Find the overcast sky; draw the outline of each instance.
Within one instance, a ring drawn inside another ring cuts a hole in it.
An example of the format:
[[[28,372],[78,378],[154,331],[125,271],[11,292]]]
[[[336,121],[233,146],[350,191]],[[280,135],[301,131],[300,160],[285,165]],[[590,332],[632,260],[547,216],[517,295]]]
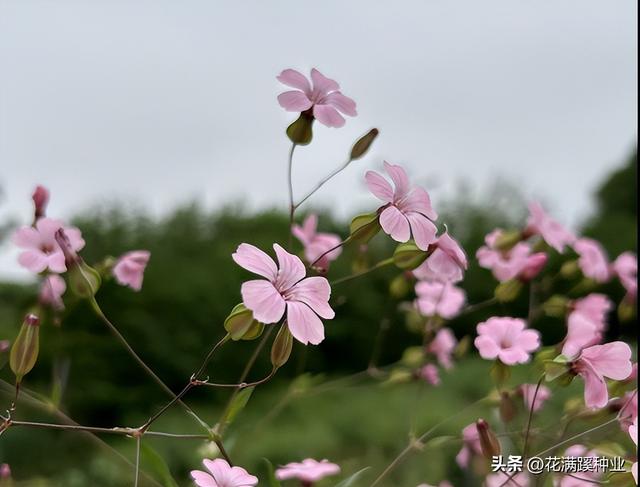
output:
[[[210,208],[232,201],[245,201],[253,208],[286,204],[285,165],[288,142],[282,132],[293,117],[279,108],[275,98],[282,88],[274,78],[283,68],[292,67],[306,72],[313,66],[340,83],[343,92],[357,101],[359,115],[340,129],[317,127],[313,144],[298,151],[294,181],[299,195],[343,159],[352,141],[374,125],[382,131],[372,156],[355,164],[317,196],[316,205],[335,205],[338,216],[375,204],[361,183],[365,167],[379,167],[383,158],[402,164],[439,199],[450,194],[461,177],[482,189],[498,176],[516,182],[527,197],[543,198],[562,222],[576,225],[590,210],[590,193],[605,174],[622,161],[637,142],[637,0],[559,0],[371,1],[282,1],[0,0],[0,186],[5,191],[0,202],[0,219],[14,218],[27,222],[31,212],[29,197],[34,185],[41,182],[52,189],[51,215],[66,217],[94,203],[123,200],[160,215],[180,203],[195,199]],[[0,246],[0,275],[18,277],[14,249]]]

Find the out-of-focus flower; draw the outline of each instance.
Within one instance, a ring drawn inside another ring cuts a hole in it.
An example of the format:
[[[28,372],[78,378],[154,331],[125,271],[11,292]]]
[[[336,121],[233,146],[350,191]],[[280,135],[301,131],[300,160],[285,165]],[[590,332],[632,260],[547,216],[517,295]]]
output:
[[[449,328],[441,328],[436,334],[433,340],[426,346],[426,351],[435,355],[440,365],[446,369],[450,369],[452,366],[452,356],[457,343],[455,336]]]
[[[613,305],[609,299],[604,294],[593,293],[585,297],[574,301],[571,305],[572,310],[567,319],[567,335],[564,341],[562,352],[566,357],[574,357],[585,347],[597,344],[601,341],[606,328],[606,317]]]
[[[572,472],[572,475],[564,475],[560,477],[554,482],[554,486],[559,487],[583,487],[586,485],[595,485],[601,482],[597,480],[601,477],[601,473],[595,469],[591,470],[583,469],[580,472],[576,467],[576,471]],[[595,462],[599,455],[595,450],[589,450],[585,445],[577,444],[568,448],[564,453],[563,458],[584,458],[591,459],[591,462]],[[588,465],[590,462],[584,462]]]
[[[638,428],[637,417],[629,427],[628,432],[637,449],[638,443]],[[636,483],[638,483],[638,463],[634,462],[632,465],[632,474]]]
[[[588,408],[599,409],[605,407],[608,402],[608,392],[605,378],[616,380],[625,380],[632,372],[630,347],[624,342],[617,341],[601,345],[596,345],[583,349],[579,356],[571,365],[574,373],[581,376],[585,382],[584,396],[585,404]]]
[[[0,479],[9,479],[11,476],[11,470],[9,464],[5,463],[4,463],[0,465]]]
[[[39,297],[40,303],[51,307],[56,310],[60,310],[64,309],[64,304],[62,298],[62,296],[66,290],[66,284],[64,279],[60,276],[56,274],[50,274],[41,282]]]
[[[45,186],[38,185],[35,189],[32,195],[32,199],[34,204],[34,222],[45,216],[48,203],[50,195],[48,190]]]
[[[295,462],[287,464],[277,469],[275,473],[278,480],[299,479],[304,485],[311,485],[326,477],[335,475],[340,472],[340,467],[336,464],[332,463],[325,459],[318,461],[314,459],[308,458],[300,462]]]
[[[580,238],[574,242],[573,247],[576,252],[579,255],[578,264],[584,276],[589,278],[597,282],[602,283],[608,281],[611,276],[610,265],[605,251],[599,242],[588,238]]]
[[[112,272],[118,283],[131,288],[136,291],[140,291],[142,287],[145,269],[150,258],[150,252],[146,250],[134,250],[126,253],[119,257],[113,268]]]
[[[347,97],[340,92],[338,83],[331,79],[327,78],[314,68],[311,72],[311,83],[304,75],[293,69],[284,69],[277,78],[279,82],[296,89],[281,93],[278,97],[278,102],[285,110],[293,112],[304,112],[311,109],[314,117],[321,123],[329,127],[341,127],[345,124],[345,120],[341,113],[350,116],[357,116],[356,104],[352,99]]]
[[[463,445],[456,457],[457,464],[462,468],[467,469],[473,456],[480,455],[482,454],[479,433],[475,422],[465,427],[462,431]]]
[[[78,228],[64,226],[62,221],[49,218],[41,218],[36,222],[34,227],[24,226],[16,230],[13,236],[13,242],[23,250],[18,257],[19,264],[35,274],[47,270],[57,273],[65,272],[67,268],[65,264],[65,256],[55,237],[57,230],[63,229],[68,238],[70,245],[75,252],[83,248],[85,243]]]
[[[546,243],[561,253],[564,251],[565,246],[572,244],[575,240],[575,236],[555,220],[548,215],[540,203],[532,201],[529,205],[529,216],[525,233],[539,235],[544,239]]]
[[[623,286],[626,290],[630,300],[635,300],[637,295],[637,289],[638,285],[637,276],[637,256],[631,252],[624,252],[617,257],[612,266],[613,271],[620,281]]]
[[[278,266],[271,257],[253,245],[242,243],[232,257],[238,265],[267,279],[251,280],[242,284],[241,292],[244,305],[253,312],[256,320],[266,324],[277,323],[287,311],[287,325],[293,336],[303,344],[319,344],[324,338],[324,327],[320,317],[331,320],[335,314],[329,305],[331,289],[328,280],[319,276],[305,278],[306,272],[304,265],[298,257],[289,253],[277,244],[273,245],[278,261]]]
[[[637,389],[627,392],[621,397],[611,400],[609,407],[614,409],[614,411],[618,411],[619,422],[624,431],[629,427],[637,417],[638,411],[638,404]]]
[[[425,364],[420,370],[420,377],[428,383],[432,385],[436,386],[440,384],[440,378],[438,368],[433,364]]]
[[[494,276],[498,281],[503,282],[520,277],[526,281],[533,279],[542,269],[546,263],[547,257],[544,252],[533,253],[530,245],[525,242],[518,242],[510,250],[503,250],[499,249],[497,244],[503,232],[500,228],[489,233],[485,238],[485,246],[479,248],[476,255],[480,266],[491,270]]]
[[[511,473],[508,474],[504,472],[497,472],[487,476],[485,479],[485,487],[528,487],[530,484],[528,475],[523,472],[513,474]]]
[[[304,255],[307,262],[313,263],[321,256],[323,257],[314,264],[315,265],[325,270],[329,268],[329,263],[337,259],[343,250],[339,247],[335,248],[340,244],[341,240],[337,234],[317,232],[318,217],[311,213],[304,221],[302,226],[297,225],[293,225],[292,230],[293,235],[301,242],[304,247]],[[334,248],[331,252],[327,252]]]
[[[523,397],[525,406],[529,411],[532,410],[535,412],[539,411],[543,406],[545,401],[549,399],[551,395],[551,392],[549,388],[541,384],[539,387],[535,384],[522,384],[518,389]],[[535,395],[535,406],[533,403]],[[536,387],[537,389],[537,395],[536,392]]]
[[[374,171],[368,171],[365,176],[366,184],[371,192],[385,203],[379,217],[380,224],[384,232],[391,236],[396,242],[407,242],[412,236],[419,249],[426,251],[431,243],[435,242],[437,229],[432,220],[437,220],[437,213],[433,210],[428,193],[422,187],[412,187],[405,171],[401,166],[391,164],[385,161],[384,166],[394,184],[394,189],[383,176]]]
[[[468,264],[466,255],[459,243],[445,231],[436,241],[433,245],[434,249],[430,256],[418,267],[413,271],[416,278],[420,280],[448,282],[454,283],[461,281],[467,268]]]
[[[460,312],[465,302],[466,298],[465,291],[448,282],[426,281],[419,281],[414,288],[417,296],[416,305],[420,313],[426,316],[439,316],[446,319],[450,319],[456,316]]]
[[[206,459],[202,462],[208,472],[197,470],[191,471],[191,476],[198,487],[252,487],[258,484],[258,478],[250,474],[243,468],[235,466],[230,466],[228,462],[223,459],[218,459],[212,460]]]
[[[498,359],[506,365],[512,365],[529,362],[531,353],[540,347],[540,336],[536,330],[526,329],[526,324],[524,320],[518,318],[502,317],[493,317],[477,325],[478,336],[474,342],[482,357],[486,359]]]

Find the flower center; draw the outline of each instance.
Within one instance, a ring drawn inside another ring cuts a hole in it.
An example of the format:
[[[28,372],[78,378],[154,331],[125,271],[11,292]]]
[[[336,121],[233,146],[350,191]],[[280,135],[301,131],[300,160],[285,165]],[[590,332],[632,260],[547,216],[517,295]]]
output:
[[[512,346],[513,345],[511,340],[507,338],[503,338],[500,342],[500,347],[504,349],[511,348]]]
[[[40,249],[43,253],[48,254],[52,253],[54,250],[54,249],[53,245],[49,244],[42,244],[40,247]]]

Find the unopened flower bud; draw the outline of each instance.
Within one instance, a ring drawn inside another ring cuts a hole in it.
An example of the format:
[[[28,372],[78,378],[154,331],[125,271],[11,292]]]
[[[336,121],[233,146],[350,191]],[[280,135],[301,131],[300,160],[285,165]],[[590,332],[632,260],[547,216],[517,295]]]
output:
[[[291,353],[293,345],[293,338],[285,322],[280,328],[272,345],[271,354],[271,363],[275,369],[279,368],[287,362]]]
[[[38,185],[34,191],[32,195],[32,199],[34,203],[34,222],[41,218],[45,216],[46,212],[46,208],[49,200],[49,191],[44,186]]]
[[[486,458],[490,459],[501,454],[501,446],[497,438],[486,421],[482,419],[478,419],[476,423],[480,441],[482,453]]]
[[[419,249],[413,241],[411,241],[404,243],[400,243],[396,248],[393,255],[394,264],[398,267],[405,270],[412,270],[418,267],[426,260],[429,255],[429,253]]]
[[[516,414],[516,409],[512,399],[509,393],[503,390],[500,397],[500,402],[499,409],[500,417],[505,424],[513,420]]]
[[[577,260],[571,260],[566,262],[561,266],[560,273],[564,278],[569,279],[577,276],[580,272],[580,268]]]
[[[61,248],[65,257],[65,265],[67,266],[69,287],[74,294],[81,298],[92,298],[97,292],[101,283],[101,278],[99,272],[88,265],[82,259],[73,249],[67,236],[61,227],[55,234],[56,241]]]
[[[503,303],[514,301],[519,295],[523,287],[523,283],[516,279],[513,279],[500,283],[496,288],[494,292],[495,297],[499,301]]]
[[[569,309],[570,301],[566,296],[558,295],[552,295],[542,306],[543,310],[547,316],[553,317],[560,318],[564,317]]]
[[[376,213],[361,214],[353,218],[350,225],[350,239],[362,243],[366,243],[374,237],[381,229],[379,221],[379,215]]]
[[[286,131],[287,135],[292,142],[297,145],[307,145],[311,142],[313,134],[312,133],[312,127],[314,118],[311,112],[307,111],[301,113],[298,119],[289,126]]]
[[[350,155],[350,160],[356,160],[360,158],[366,154],[373,142],[379,134],[379,130],[376,128],[374,128],[360,138],[353,146]]]
[[[251,340],[260,336],[264,328],[263,324],[254,319],[252,311],[248,309],[242,303],[235,306],[232,310],[229,316],[225,320],[224,327],[227,332],[233,341],[241,340]]]
[[[410,288],[409,283],[406,277],[402,273],[394,278],[391,282],[389,286],[389,292],[392,297],[396,299],[400,299],[404,297],[409,292]]]
[[[622,322],[626,322],[631,321],[634,317],[636,313],[636,309],[634,300],[630,300],[626,298],[619,303],[617,311],[619,320]]]
[[[496,250],[507,251],[514,247],[518,243],[522,240],[523,236],[521,231],[516,230],[512,230],[508,231],[502,231],[496,240],[494,246]]]
[[[11,370],[15,373],[17,383],[21,382],[23,376],[27,374],[34,366],[37,360],[39,349],[39,318],[33,314],[28,314],[24,320],[18,335],[11,349],[9,362]]]

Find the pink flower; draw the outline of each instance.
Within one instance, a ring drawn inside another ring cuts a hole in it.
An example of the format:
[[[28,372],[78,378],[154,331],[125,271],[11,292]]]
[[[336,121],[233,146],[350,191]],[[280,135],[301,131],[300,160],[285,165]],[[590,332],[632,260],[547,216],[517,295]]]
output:
[[[532,408],[535,395],[535,404],[532,411],[537,412],[543,407],[545,401],[549,399],[551,395],[550,389],[544,385],[540,385],[536,394],[537,384],[523,384],[518,388],[523,397],[525,406],[529,412]]]
[[[575,476],[565,475],[561,476],[558,481],[553,483],[557,487],[583,487],[586,485],[595,485],[599,483],[598,480],[602,473],[596,470],[590,471],[579,471],[577,465],[571,474]],[[585,445],[577,444],[568,448],[564,453],[563,458],[591,458],[593,463],[599,456],[595,450],[589,450]]]
[[[446,319],[450,319],[456,316],[462,308],[466,300],[466,296],[463,290],[448,282],[444,283],[435,281],[431,282],[427,281],[419,281],[415,287],[417,297],[416,301],[416,305],[420,313],[426,316],[439,316]]]
[[[605,295],[593,293],[584,298],[576,300],[572,304],[573,311],[569,314],[567,321],[567,336],[564,341],[562,354],[568,357],[574,357],[584,348],[588,346],[594,345],[600,342],[606,329],[606,317],[612,307],[612,303]]]
[[[326,77],[314,68],[311,73],[312,86],[306,77],[296,70],[290,69],[283,70],[277,78],[279,82],[296,89],[284,92],[278,96],[278,102],[285,110],[295,112],[304,112],[311,109],[314,117],[321,123],[329,127],[342,127],[345,123],[345,119],[340,113],[350,116],[356,116],[357,114],[355,102],[341,93],[337,82]]]
[[[411,186],[405,171],[401,166],[392,164],[384,162],[385,169],[394,183],[394,189],[383,176],[374,171],[368,171],[365,176],[366,184],[371,192],[385,203],[379,217],[382,229],[397,242],[407,242],[412,234],[416,244],[421,250],[426,251],[430,244],[436,241],[437,228],[432,221],[437,219],[437,214],[432,208],[429,195],[423,188]]]
[[[451,358],[457,344],[456,338],[452,331],[448,328],[441,328],[436,334],[433,340],[426,347],[427,352],[434,354],[441,366],[449,370],[452,366],[452,360]]]
[[[48,270],[55,273],[66,272],[65,255],[54,237],[58,229],[64,229],[73,250],[77,251],[83,248],[85,243],[81,236],[81,231],[74,227],[64,227],[61,221],[48,218],[41,218],[35,223],[35,227],[24,226],[16,230],[13,236],[13,242],[23,250],[18,257],[18,262],[32,273],[39,273]]]
[[[303,244],[305,258],[310,264],[315,262],[321,256],[323,257],[314,264],[323,269],[328,269],[330,262],[336,260],[343,250],[340,247],[336,248],[342,241],[338,235],[330,233],[323,233],[317,232],[318,217],[311,213],[304,221],[302,226],[296,225],[292,226],[292,234]],[[335,248],[335,250],[328,252],[331,248]]]
[[[445,232],[437,240],[432,246],[436,248],[427,259],[417,268],[413,272],[416,278],[421,280],[447,282],[457,283],[463,279],[463,273],[467,268],[468,264],[466,255],[459,243]]]
[[[605,251],[597,241],[587,238],[580,238],[573,245],[574,250],[579,254],[578,264],[584,276],[594,280],[595,281],[601,283],[608,281],[611,277],[609,261]]]
[[[252,487],[258,484],[258,478],[250,474],[243,468],[235,466],[231,467],[228,462],[222,459],[217,459],[213,460],[205,459],[203,463],[208,472],[196,470],[191,471],[191,476],[198,487]]]
[[[49,198],[49,193],[48,189],[43,186],[38,185],[34,191],[32,195],[32,199],[34,203],[34,222],[41,218],[45,216],[46,208],[48,204]]]
[[[632,425],[629,428],[628,432],[632,440],[636,446],[636,451],[638,444],[638,429],[637,416]],[[636,483],[638,483],[638,463],[634,462],[632,466],[632,474]]]
[[[482,451],[479,434],[476,423],[475,422],[465,427],[462,431],[463,441],[463,445],[456,457],[456,461],[459,466],[464,469],[468,468],[472,458],[475,455],[480,455]]]
[[[488,475],[485,479],[485,487],[529,487],[529,479],[527,474],[523,472],[513,474],[513,473],[498,472]]]
[[[119,257],[113,268],[112,272],[118,283],[122,285],[131,287],[134,291],[140,291],[142,287],[145,269],[148,263],[150,256],[150,252],[146,250],[134,250],[126,253]]]
[[[11,470],[9,464],[5,463],[4,463],[0,465],[0,479],[9,479],[11,476]]]
[[[246,269],[265,278],[246,282],[242,284],[241,292],[244,305],[253,312],[255,319],[265,324],[276,323],[282,318],[286,310],[288,327],[294,337],[305,345],[309,343],[317,345],[324,339],[324,328],[320,318],[331,319],[336,315],[328,303],[331,291],[329,283],[324,277],[317,276],[305,278],[306,272],[304,265],[298,257],[287,252],[277,244],[273,245],[278,261],[279,266],[265,253],[252,245],[243,242],[232,256],[237,264]]]
[[[436,386],[440,384],[440,378],[438,368],[433,364],[425,364],[420,370],[420,377],[428,383],[432,385]]]
[[[328,476],[332,476],[337,474],[341,471],[339,466],[324,459],[319,461],[309,458],[299,463],[293,462],[276,469],[276,476],[278,480],[298,479],[305,485],[310,485]]]
[[[527,223],[526,233],[539,235],[552,247],[562,254],[564,247],[571,244],[575,241],[575,236],[547,214],[542,206],[537,202],[530,202],[529,209],[530,214]]]
[[[624,394],[621,398],[617,398],[611,401],[610,405],[615,408],[619,408],[619,412],[618,416],[621,427],[625,430],[636,420],[638,412],[638,405],[637,388]]]
[[[635,300],[637,293],[637,288],[638,284],[637,277],[637,256],[631,252],[624,252],[617,257],[612,266],[614,272],[627,292],[630,299]]]
[[[547,257],[545,253],[533,253],[530,245],[525,242],[518,242],[515,246],[508,250],[500,250],[496,248],[496,244],[502,233],[502,230],[496,229],[485,237],[485,245],[477,250],[476,256],[481,267],[492,270],[494,276],[498,281],[503,282],[520,277],[526,281],[533,279],[542,269],[546,263]]]
[[[583,378],[585,382],[584,399],[587,407],[597,409],[605,407],[608,402],[608,392],[605,378],[616,380],[625,380],[632,372],[630,347],[624,342],[617,341],[601,345],[596,345],[584,349],[576,360],[572,362],[572,370]]]
[[[64,309],[64,304],[62,298],[62,296],[66,290],[66,284],[63,278],[56,274],[51,274],[44,279],[41,285],[40,290],[39,299],[42,304],[47,305],[54,309],[59,310]]]
[[[526,329],[526,322],[520,318],[500,317],[491,317],[487,321],[477,325],[477,331],[479,336],[475,339],[474,343],[482,358],[489,359],[498,359],[506,365],[512,365],[529,362],[530,353],[540,348],[540,336],[536,330]]]

